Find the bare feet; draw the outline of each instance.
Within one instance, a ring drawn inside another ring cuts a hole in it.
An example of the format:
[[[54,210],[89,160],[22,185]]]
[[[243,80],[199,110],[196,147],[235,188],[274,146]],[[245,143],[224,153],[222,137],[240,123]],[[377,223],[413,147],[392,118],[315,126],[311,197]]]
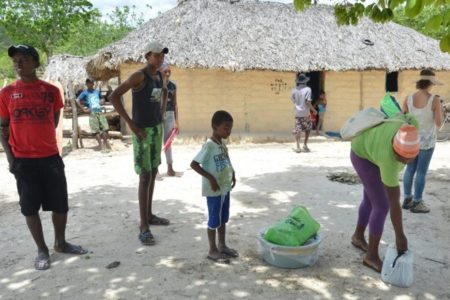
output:
[[[363,265],[370,268],[378,273],[381,273],[382,267],[382,262],[379,257],[370,257],[367,255],[366,255],[363,260]]]
[[[368,245],[364,238],[362,239],[358,238],[354,235],[353,235],[351,240],[351,244],[355,247],[365,252],[369,251],[368,250]]]
[[[167,174],[167,176],[172,176],[170,177],[176,176],[176,172],[172,169],[168,169]]]

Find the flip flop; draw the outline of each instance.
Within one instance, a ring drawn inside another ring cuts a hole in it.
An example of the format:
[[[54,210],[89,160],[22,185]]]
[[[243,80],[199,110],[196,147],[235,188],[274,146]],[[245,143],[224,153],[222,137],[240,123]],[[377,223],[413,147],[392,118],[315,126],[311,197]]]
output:
[[[227,248],[225,248],[219,251],[223,254],[227,256],[232,258],[236,258],[239,257],[239,253],[234,249],[226,247]]]
[[[39,257],[39,255],[38,255],[35,260],[34,265],[35,269],[41,271],[49,269],[51,265],[50,259],[47,255],[47,257]]]
[[[74,245],[66,242],[64,248],[62,248],[55,246],[54,249],[56,252],[68,254],[82,255],[88,253],[88,250],[85,249],[78,245]]]
[[[149,222],[150,225],[161,225],[166,226],[170,224],[170,221],[168,219],[156,216],[157,215],[152,215],[152,216]]]
[[[381,273],[381,268],[379,269],[376,267],[368,263],[364,260],[363,261],[363,265],[373,270],[378,273]]]
[[[354,247],[359,249],[365,252],[369,251],[368,250],[367,247],[360,243],[357,243],[352,240],[351,243]]]
[[[231,261],[227,258],[221,257],[214,257],[209,255],[208,254],[207,259],[214,261],[215,263],[222,264],[229,264],[230,262]]]
[[[150,246],[155,245],[156,242],[155,241],[154,237],[149,229],[145,231],[140,233],[138,237],[140,241],[143,245]]]
[[[297,153],[301,153],[301,149],[293,148],[292,149],[293,151]]]
[[[304,146],[303,147],[303,151],[306,152],[310,152],[310,149],[308,147]]]

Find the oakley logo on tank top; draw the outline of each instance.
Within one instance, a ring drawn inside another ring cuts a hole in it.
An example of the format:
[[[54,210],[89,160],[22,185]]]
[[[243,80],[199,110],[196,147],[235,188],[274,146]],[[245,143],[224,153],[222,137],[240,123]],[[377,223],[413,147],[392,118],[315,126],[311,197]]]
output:
[[[156,126],[162,122],[161,109],[162,79],[162,75],[158,70],[156,79],[150,75],[146,69],[142,69],[145,79],[145,82],[143,86],[137,89],[132,89],[132,116],[133,120],[138,127],[143,128]]]

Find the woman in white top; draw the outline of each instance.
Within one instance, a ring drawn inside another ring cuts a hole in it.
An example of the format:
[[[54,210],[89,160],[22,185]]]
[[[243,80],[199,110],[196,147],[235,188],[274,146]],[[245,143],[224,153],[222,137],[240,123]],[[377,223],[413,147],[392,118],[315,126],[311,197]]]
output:
[[[419,122],[420,128],[419,132],[421,145],[419,155],[412,162],[407,165],[403,178],[404,192],[404,201],[402,207],[416,213],[427,213],[431,210],[423,203],[422,195],[424,190],[428,168],[435,148],[437,128],[441,126],[443,119],[439,97],[430,93],[433,86],[443,84],[435,79],[435,73],[430,70],[422,70],[420,73],[420,78],[416,83],[417,91],[406,98],[403,104],[403,112],[408,112],[416,116]],[[411,192],[414,181],[414,193]]]

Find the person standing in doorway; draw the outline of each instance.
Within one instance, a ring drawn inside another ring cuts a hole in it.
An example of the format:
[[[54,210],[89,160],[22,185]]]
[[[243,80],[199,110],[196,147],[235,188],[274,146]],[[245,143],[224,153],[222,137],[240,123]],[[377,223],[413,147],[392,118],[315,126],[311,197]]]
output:
[[[165,55],[169,50],[158,42],[151,42],[145,47],[144,56],[147,62],[146,67],[135,72],[112,92],[109,99],[119,114],[127,124],[133,133],[134,164],[135,170],[139,177],[139,184],[138,191],[140,218],[140,231],[138,238],[143,245],[155,245],[154,237],[150,230],[149,225],[169,225],[169,220],[155,215],[152,211],[152,204],[155,180],[161,160],[162,134],[162,116],[165,111],[168,91],[167,86],[168,78],[162,75],[159,70],[163,63]],[[131,89],[132,91],[132,119],[127,113],[121,101],[121,97]]]
[[[292,149],[299,154],[302,150],[300,147],[301,132],[304,131],[305,133],[303,148],[303,152],[311,152],[307,145],[312,125],[310,118],[310,111],[313,111],[314,115],[317,115],[317,110],[312,106],[311,88],[306,85],[309,80],[309,77],[302,73],[298,73],[296,77],[296,86],[292,92],[291,99],[294,105],[295,115],[295,122],[293,132],[295,136],[296,144],[296,148]]]
[[[323,123],[326,110],[327,101],[326,98],[325,93],[324,91],[320,92],[320,93],[317,105],[318,111],[318,121],[316,127],[316,134],[319,135],[321,130],[322,130]]]

